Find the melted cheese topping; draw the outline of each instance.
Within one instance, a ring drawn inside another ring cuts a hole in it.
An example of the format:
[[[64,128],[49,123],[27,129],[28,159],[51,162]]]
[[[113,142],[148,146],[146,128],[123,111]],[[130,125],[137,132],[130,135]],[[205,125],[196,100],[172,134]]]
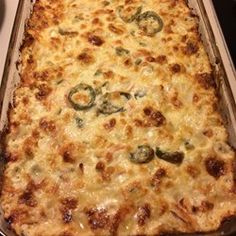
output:
[[[26,37],[21,49],[21,82],[14,95],[14,106],[10,111],[10,124],[5,144],[8,161],[6,169],[1,201],[6,219],[18,235],[31,236],[130,235],[156,235],[167,232],[195,232],[216,230],[224,218],[235,214],[236,204],[235,192],[234,159],[235,153],[227,144],[227,134],[216,108],[217,102],[211,68],[207,55],[199,36],[197,18],[191,13],[184,0],[110,0],[106,1],[82,0],[37,0],[26,29]],[[169,158],[183,156],[182,162],[176,163],[165,160],[156,154],[148,163],[134,163],[130,157],[137,158],[137,149],[142,145],[148,145],[152,151],[160,150]],[[164,27],[151,35],[152,30],[159,27],[161,22],[155,22],[156,18],[146,18],[142,14],[149,11],[156,12],[162,21]],[[91,99],[95,99],[91,106],[84,109],[75,105],[86,105]],[[74,89],[84,83],[88,89]],[[71,102],[69,94],[74,91]]]

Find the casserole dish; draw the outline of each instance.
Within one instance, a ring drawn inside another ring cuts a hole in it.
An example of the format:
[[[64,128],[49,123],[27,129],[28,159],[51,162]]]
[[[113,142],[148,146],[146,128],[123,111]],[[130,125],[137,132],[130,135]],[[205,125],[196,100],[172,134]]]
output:
[[[235,73],[220,33],[219,28],[216,23],[211,22],[214,17],[211,5],[198,1],[189,1],[188,4],[199,17],[199,29],[213,67],[214,76],[216,80],[219,100],[218,109],[220,109],[230,136],[229,139],[231,146],[235,147],[235,96],[234,92],[235,80]],[[2,102],[1,123],[2,127],[6,125],[7,117],[7,113],[10,102],[11,95],[19,79],[17,68],[21,63],[17,63],[18,57],[18,49],[22,41],[25,21],[30,12],[30,6],[29,2],[21,1],[17,15],[19,24],[16,24],[13,34],[7,63],[1,88]],[[92,87],[84,83],[72,87],[67,97],[71,109],[78,110],[86,110],[91,108],[94,104],[96,94]],[[147,36],[151,36],[155,33],[161,30],[162,20],[154,13],[150,11],[140,14],[141,9],[138,8],[138,16],[135,15],[138,26],[145,32]],[[110,93],[106,93],[102,98],[101,102],[97,101],[99,113],[103,115],[111,115],[111,114],[124,111],[123,107],[116,106],[112,105],[108,106],[105,100],[117,97],[121,97],[119,103],[124,103],[124,99],[131,100],[131,95],[122,91],[119,95]],[[90,210],[85,210],[90,223],[92,222],[92,229],[102,228],[106,223],[110,223],[110,218],[105,210],[99,211]],[[150,162],[153,158],[153,150],[147,145],[138,146],[138,150],[131,153],[130,162],[141,163]],[[151,116],[151,120],[143,125],[137,120],[135,121],[137,125],[146,127],[153,126],[158,127],[165,124],[166,120],[160,111],[154,111],[145,108],[144,112],[147,117]],[[150,17],[158,20],[159,27],[152,31],[148,31],[143,25],[143,19]],[[138,222],[141,226],[145,223],[146,217],[150,216],[150,210],[147,204],[137,213]],[[75,101],[74,95],[79,91],[85,91],[89,96],[89,100],[88,105],[86,102],[81,104]],[[25,204],[32,207],[37,203],[33,200],[28,198],[30,194],[26,188],[27,197],[23,194],[19,199],[19,204]],[[91,63],[94,59],[85,52],[79,54],[77,60],[82,61],[80,66],[84,66],[85,63]],[[40,127],[46,132],[55,130],[54,124],[44,120],[40,120]],[[97,36],[89,35],[88,40],[92,45],[99,46],[105,42]],[[214,173],[211,168],[206,170],[217,179],[225,172],[217,165],[222,163],[218,162],[212,165],[217,166],[218,174]],[[171,162],[175,164],[181,164],[183,160],[183,152],[175,152],[174,158]],[[71,220],[71,211],[75,205],[74,203],[72,208],[67,208],[62,210],[66,223]],[[47,95],[50,90],[49,88],[39,87],[39,91],[36,95],[36,98],[41,98]],[[116,54],[120,57],[129,54],[129,50],[119,47],[115,48]],[[63,158],[65,162],[75,163],[69,151],[63,151]],[[160,149],[156,149],[156,154],[160,159],[165,160],[169,159],[170,154],[163,153]],[[192,43],[189,43],[187,49],[183,49],[186,54],[196,53],[197,49]],[[165,57],[161,56],[156,59],[150,56],[147,60],[151,63],[155,61],[160,64],[165,61]],[[59,29],[59,34],[62,36],[68,35],[72,37],[78,33]],[[109,30],[116,34],[121,34],[123,30],[115,27],[110,23]],[[121,19],[130,24],[134,18],[125,18],[122,14],[122,8],[118,9]],[[116,124],[116,120],[112,119],[109,124],[104,124],[105,129],[110,129]],[[105,169],[104,163],[98,162],[95,169],[99,172]],[[150,154],[148,159],[136,158],[143,152]],[[76,122],[80,129],[83,122],[77,116]],[[175,97],[174,106],[181,106],[181,103]],[[101,178],[109,182],[109,177],[103,173]],[[179,70],[179,65],[174,65],[173,71]],[[100,75],[101,71],[96,71],[95,76]],[[203,79],[211,80],[204,74]],[[211,204],[207,203],[207,208],[212,208]],[[106,73],[105,76],[112,76],[112,73]],[[212,163],[212,157],[206,163]],[[153,115],[159,119],[152,120]],[[27,155],[31,156],[31,152],[27,151]],[[173,215],[178,217],[177,213],[172,212]],[[101,221],[97,219],[98,216],[102,218]],[[228,233],[232,229],[228,226]],[[61,201],[63,206],[65,201]],[[143,42],[141,46],[145,47]],[[208,88],[208,85],[202,84]],[[165,173],[162,170],[161,175]],[[67,199],[66,202],[72,202]],[[200,81],[203,81],[201,76]],[[207,17],[211,15],[210,19]]]

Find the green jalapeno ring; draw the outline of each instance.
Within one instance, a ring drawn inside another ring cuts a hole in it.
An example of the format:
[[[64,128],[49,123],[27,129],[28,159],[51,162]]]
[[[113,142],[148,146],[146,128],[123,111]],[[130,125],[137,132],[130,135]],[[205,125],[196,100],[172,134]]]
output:
[[[124,22],[129,23],[133,22],[140,14],[142,10],[142,6],[137,7],[137,8],[134,14],[132,14],[129,16],[124,16],[122,13],[123,9],[124,11],[124,6],[120,6],[117,8],[119,16]]]
[[[158,158],[168,162],[174,164],[180,165],[183,161],[184,157],[184,153],[179,151],[171,152],[165,152],[161,150],[157,147],[156,150],[156,155]]]
[[[85,110],[91,108],[94,104],[96,96],[96,94],[93,88],[89,85],[84,83],[80,83],[71,89],[68,95],[68,100],[72,106],[75,110]],[[88,94],[90,99],[89,100],[87,104],[82,104],[73,100],[73,95],[81,91],[86,91]]]
[[[146,11],[138,16],[136,20],[139,28],[144,31],[144,33],[148,36],[152,37],[155,36],[156,33],[160,32],[163,28],[164,24],[161,18],[156,12],[152,11]],[[158,23],[158,25],[157,27],[153,26],[149,26],[147,22],[146,25],[143,26],[142,23],[152,18],[152,20]]]
[[[77,127],[79,128],[83,128],[84,126],[84,120],[79,117],[76,117],[75,119]]]
[[[117,55],[120,56],[124,56],[129,54],[130,52],[130,51],[122,47],[116,47],[115,50]]]
[[[107,115],[114,113],[121,112],[125,111],[124,107],[113,104],[112,99],[112,95],[114,92],[110,93],[106,93],[102,96],[101,101],[101,102],[98,106],[98,111],[103,114],[109,114]],[[120,96],[122,96],[126,98],[128,101],[131,97],[131,95],[129,93],[123,92],[118,92]]]
[[[148,145],[141,145],[139,146],[138,146],[136,151],[135,152],[130,154],[129,159],[131,162],[139,164],[146,163],[150,162],[154,157],[154,150]]]

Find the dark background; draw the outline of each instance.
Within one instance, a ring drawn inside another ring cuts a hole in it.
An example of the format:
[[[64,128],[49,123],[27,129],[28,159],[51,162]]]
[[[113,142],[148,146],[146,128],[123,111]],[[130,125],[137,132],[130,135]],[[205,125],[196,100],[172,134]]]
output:
[[[217,15],[219,19],[225,38],[235,66],[236,68],[236,0],[213,0],[213,1]]]

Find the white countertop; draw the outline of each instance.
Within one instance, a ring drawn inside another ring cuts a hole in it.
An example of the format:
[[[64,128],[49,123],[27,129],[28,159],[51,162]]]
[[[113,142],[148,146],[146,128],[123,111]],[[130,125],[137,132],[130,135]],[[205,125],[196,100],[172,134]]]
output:
[[[5,62],[6,57],[12,29],[17,8],[19,0],[0,0],[0,81],[1,83],[4,68]]]

